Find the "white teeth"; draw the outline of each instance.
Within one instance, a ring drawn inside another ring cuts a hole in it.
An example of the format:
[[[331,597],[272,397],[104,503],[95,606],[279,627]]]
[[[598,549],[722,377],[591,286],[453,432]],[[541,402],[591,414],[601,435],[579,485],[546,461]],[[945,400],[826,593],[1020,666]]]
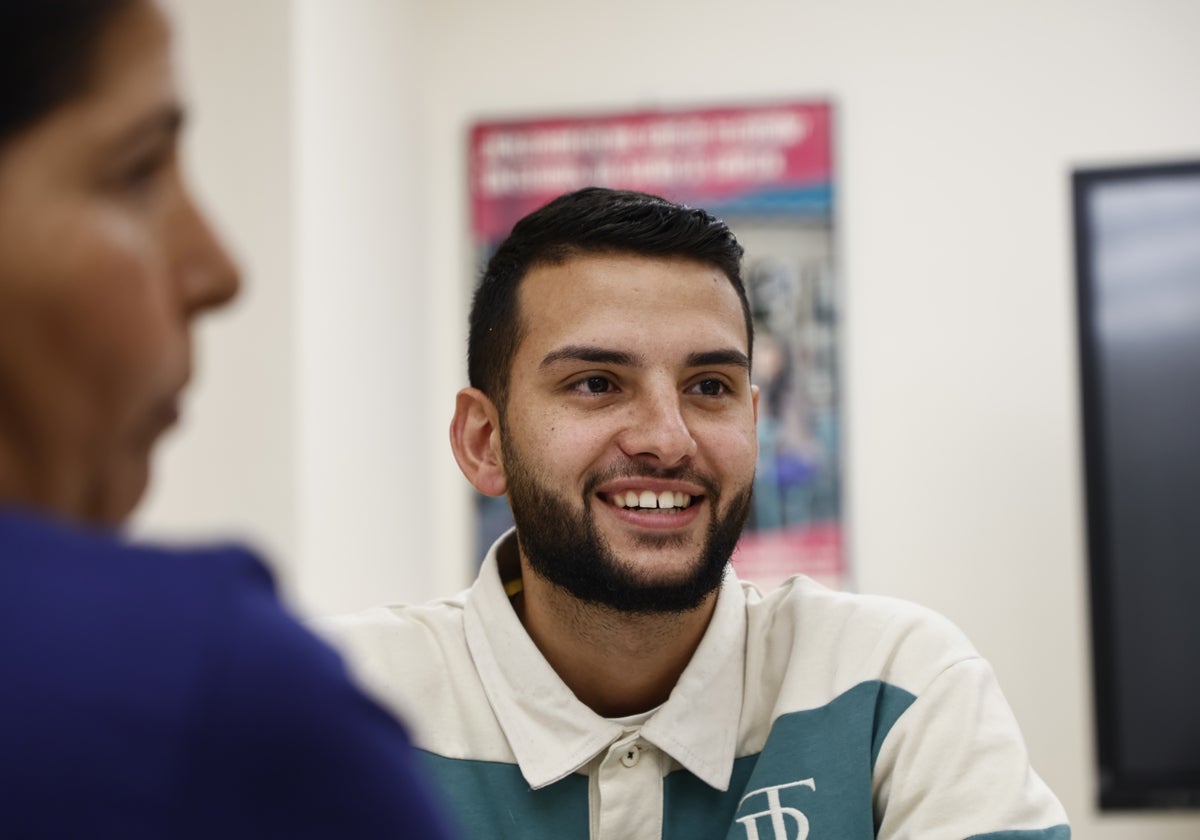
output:
[[[666,510],[689,508],[692,502],[692,495],[676,491],[663,491],[659,494],[649,490],[639,491],[630,490],[611,494],[611,503],[620,508],[662,509]]]

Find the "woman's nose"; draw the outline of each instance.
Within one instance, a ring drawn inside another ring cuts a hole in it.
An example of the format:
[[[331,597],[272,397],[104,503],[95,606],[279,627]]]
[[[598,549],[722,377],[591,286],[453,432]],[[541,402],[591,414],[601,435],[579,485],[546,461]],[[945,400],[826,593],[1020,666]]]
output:
[[[241,284],[240,273],[235,262],[199,207],[184,187],[181,206],[177,217],[175,267],[180,287],[181,299],[188,314],[193,315],[225,305],[237,295]]]

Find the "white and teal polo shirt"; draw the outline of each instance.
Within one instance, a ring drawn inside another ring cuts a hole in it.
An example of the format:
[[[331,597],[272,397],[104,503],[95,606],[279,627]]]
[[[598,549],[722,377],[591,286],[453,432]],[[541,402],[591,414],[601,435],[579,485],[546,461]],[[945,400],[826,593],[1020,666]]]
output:
[[[955,627],[934,612],[897,600],[832,591],[800,576],[766,596],[728,572],[705,636],[666,703],[646,715],[620,721],[600,717],[577,699],[542,657],[519,621],[504,591],[501,568],[515,578],[515,541],[510,533],[492,547],[472,588],[456,597],[420,606],[383,607],[334,620],[324,627],[364,683],[406,721],[467,838],[530,840],[862,840],[881,838],[929,840],[1066,840],[1071,835],[1062,806],[1030,766],[1022,736],[989,666]]]

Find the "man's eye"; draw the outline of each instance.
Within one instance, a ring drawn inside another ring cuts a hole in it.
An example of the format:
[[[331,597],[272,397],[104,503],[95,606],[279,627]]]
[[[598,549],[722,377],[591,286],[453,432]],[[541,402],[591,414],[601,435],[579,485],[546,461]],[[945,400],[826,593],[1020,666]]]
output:
[[[697,383],[694,387],[699,394],[706,396],[721,396],[728,392],[723,382],[717,379],[705,379]]]
[[[613,386],[608,378],[601,376],[591,376],[577,382],[575,386],[575,390],[588,394],[599,394],[606,393],[612,390]]]

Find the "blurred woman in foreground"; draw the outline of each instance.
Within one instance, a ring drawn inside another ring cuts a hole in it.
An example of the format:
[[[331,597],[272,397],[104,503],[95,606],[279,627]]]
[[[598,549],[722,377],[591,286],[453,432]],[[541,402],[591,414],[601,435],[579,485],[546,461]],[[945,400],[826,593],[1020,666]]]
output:
[[[181,177],[178,145],[184,116],[173,72],[167,21],[154,0],[0,0],[0,684],[0,831],[7,836],[190,837],[445,836],[426,802],[402,729],[348,683],[338,658],[293,622],[276,603],[267,571],[252,555],[233,547],[178,552],[131,545],[112,533],[142,497],[155,441],[176,422],[191,369],[191,326],[196,317],[229,301],[238,289],[237,271],[196,207]]]

